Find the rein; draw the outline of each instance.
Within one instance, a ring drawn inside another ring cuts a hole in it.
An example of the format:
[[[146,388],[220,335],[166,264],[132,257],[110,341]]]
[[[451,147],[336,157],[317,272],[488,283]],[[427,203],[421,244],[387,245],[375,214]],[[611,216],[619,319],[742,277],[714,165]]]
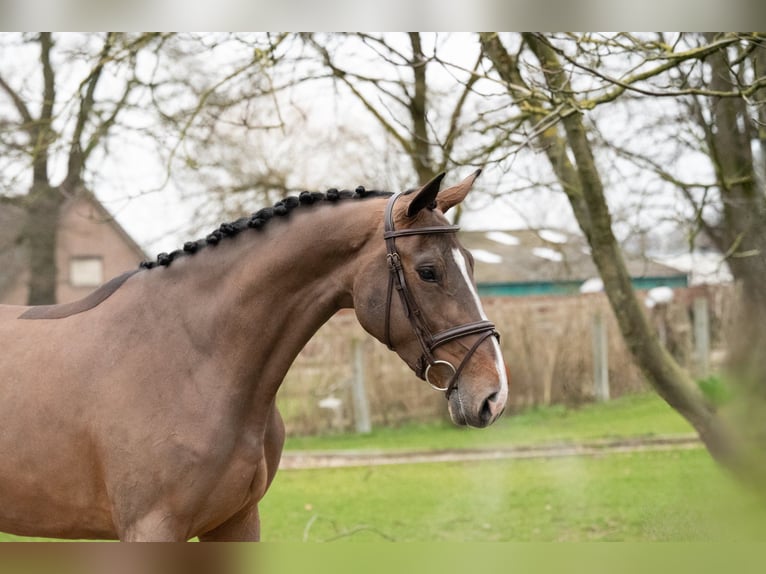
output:
[[[384,341],[390,350],[394,350],[390,337],[390,319],[394,288],[399,294],[403,308],[423,351],[417,366],[417,375],[430,384],[432,388],[446,393],[447,400],[457,387],[460,375],[469,360],[482,342],[491,336],[499,337],[494,324],[487,320],[473,322],[450,328],[434,334],[427,326],[420,309],[407,285],[401,260],[395,242],[396,237],[450,233],[456,233],[461,227],[455,225],[423,227],[395,230],[393,213],[395,203],[402,193],[395,193],[388,201],[385,212],[384,225],[384,235],[387,251],[387,262],[390,270],[386,302]],[[480,335],[465,355],[457,368],[448,361],[434,358],[434,350],[443,344],[474,334]],[[441,387],[433,383],[429,378],[432,368],[442,364],[452,370],[452,374],[446,386]]]

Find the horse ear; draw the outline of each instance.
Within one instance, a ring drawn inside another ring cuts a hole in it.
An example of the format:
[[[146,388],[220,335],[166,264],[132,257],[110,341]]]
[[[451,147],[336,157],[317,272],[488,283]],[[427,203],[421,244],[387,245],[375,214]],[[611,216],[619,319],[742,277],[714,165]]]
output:
[[[446,176],[444,172],[442,172],[429,181],[416,191],[412,200],[411,200],[407,209],[407,216],[412,217],[425,208],[435,206],[442,179]]]
[[[481,173],[482,169],[478,169],[458,184],[445,189],[439,194],[436,200],[438,208],[445,214],[449,209],[462,202],[472,187],[475,181]]]

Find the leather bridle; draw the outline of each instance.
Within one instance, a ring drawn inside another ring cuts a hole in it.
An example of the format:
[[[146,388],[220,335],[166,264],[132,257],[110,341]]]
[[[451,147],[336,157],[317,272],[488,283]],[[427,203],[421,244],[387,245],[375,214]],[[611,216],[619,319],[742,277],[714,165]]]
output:
[[[396,193],[388,201],[385,212],[384,225],[384,235],[387,251],[387,260],[390,272],[389,277],[386,305],[384,340],[389,349],[394,350],[390,336],[390,319],[394,287],[398,291],[405,315],[409,321],[422,349],[422,353],[415,372],[435,389],[446,393],[448,399],[457,386],[460,375],[468,361],[483,341],[491,336],[500,337],[492,321],[484,320],[468,323],[441,331],[434,334],[428,327],[419,307],[407,285],[401,259],[396,248],[395,239],[399,237],[457,232],[460,228],[454,225],[421,227],[396,230],[394,226],[394,206],[401,193]],[[463,358],[457,369],[448,361],[435,358],[434,352],[438,347],[457,339],[476,334],[480,335]],[[441,387],[433,383],[429,378],[432,368],[443,364],[453,372],[446,386]]]

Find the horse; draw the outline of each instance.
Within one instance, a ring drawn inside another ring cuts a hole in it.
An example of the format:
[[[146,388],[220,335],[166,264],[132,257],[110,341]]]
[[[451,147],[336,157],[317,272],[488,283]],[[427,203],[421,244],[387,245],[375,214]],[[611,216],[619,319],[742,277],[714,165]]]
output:
[[[274,397],[290,365],[315,332],[340,309],[352,308],[364,329],[396,353],[417,375],[445,394],[453,423],[486,428],[502,414],[508,395],[508,383],[495,327],[484,314],[472,276],[473,263],[444,214],[465,199],[480,171],[440,191],[443,173],[418,188],[397,194],[363,189],[300,193],[217,229],[213,233],[112,280],[80,302],[36,307],[0,305],[0,531],[21,535],[75,539],[118,539],[123,541],[258,540],[260,536],[259,504],[278,469],[285,433]]]

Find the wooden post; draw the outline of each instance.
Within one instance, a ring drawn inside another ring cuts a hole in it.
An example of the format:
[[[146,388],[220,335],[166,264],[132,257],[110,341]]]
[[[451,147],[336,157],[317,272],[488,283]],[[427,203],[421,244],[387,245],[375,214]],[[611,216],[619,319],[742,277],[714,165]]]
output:
[[[608,346],[607,327],[603,313],[600,309],[593,317],[592,335],[594,373],[594,395],[597,401],[601,402],[609,400],[610,396],[609,387],[608,360]]]
[[[709,374],[710,340],[710,329],[708,301],[706,297],[696,297],[693,303],[694,343],[695,353],[696,373],[699,378],[707,378]]]
[[[366,434],[372,431],[369,408],[365,387],[364,362],[363,341],[359,339],[353,339],[353,358],[354,366],[351,387],[355,429],[357,433]]]

